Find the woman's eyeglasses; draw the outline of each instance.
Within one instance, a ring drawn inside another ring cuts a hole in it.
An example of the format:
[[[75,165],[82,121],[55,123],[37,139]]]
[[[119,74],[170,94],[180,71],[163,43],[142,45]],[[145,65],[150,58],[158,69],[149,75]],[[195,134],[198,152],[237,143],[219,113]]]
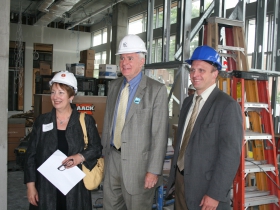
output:
[[[73,159],[69,159],[68,161],[61,165],[57,168],[59,171],[63,171],[67,168],[65,167],[69,167],[72,166],[74,162]]]

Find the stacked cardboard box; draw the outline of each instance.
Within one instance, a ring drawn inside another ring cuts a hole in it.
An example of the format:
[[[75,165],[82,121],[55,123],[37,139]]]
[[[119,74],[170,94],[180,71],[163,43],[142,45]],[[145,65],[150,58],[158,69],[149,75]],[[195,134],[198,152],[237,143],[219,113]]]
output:
[[[71,71],[74,75],[79,76],[84,76],[85,72],[85,64],[83,63],[74,63],[72,64],[71,65]]]
[[[117,67],[118,69],[117,65],[101,64],[99,64],[99,78],[112,79],[116,79],[117,77]]]
[[[89,77],[92,78],[93,76],[94,66],[95,54],[94,50],[83,50],[85,51],[80,51],[80,63],[84,63],[85,64],[84,75],[85,77]]]

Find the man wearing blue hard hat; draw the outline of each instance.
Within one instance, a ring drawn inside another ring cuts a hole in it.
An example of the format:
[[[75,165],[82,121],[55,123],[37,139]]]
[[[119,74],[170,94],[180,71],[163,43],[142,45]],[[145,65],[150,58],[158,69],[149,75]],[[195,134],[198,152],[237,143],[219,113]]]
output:
[[[222,67],[220,63],[220,57],[217,51],[208,46],[200,46],[195,49],[191,58],[185,61],[191,65],[189,72],[191,81],[196,90],[194,95],[189,96],[184,101],[180,113],[177,134],[177,143],[175,146],[173,160],[167,188],[167,193],[175,183],[175,210],[181,210],[185,209],[194,210],[206,210],[211,209],[226,210],[230,210],[230,189],[240,162],[240,157],[242,145],[243,135],[242,116],[239,104],[231,97],[220,90],[216,85],[216,79]]]

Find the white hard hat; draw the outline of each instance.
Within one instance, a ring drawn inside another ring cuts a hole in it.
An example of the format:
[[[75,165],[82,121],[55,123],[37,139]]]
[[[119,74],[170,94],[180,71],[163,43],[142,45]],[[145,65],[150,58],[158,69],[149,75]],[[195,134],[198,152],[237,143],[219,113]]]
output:
[[[75,93],[77,93],[78,89],[77,88],[77,80],[74,75],[73,73],[66,71],[61,71],[55,74],[55,75],[49,83],[50,87],[53,83],[58,83],[65,84],[74,88]]]
[[[188,89],[195,90],[196,90],[193,85],[194,84],[190,84],[188,88]]]
[[[121,40],[119,46],[118,51],[116,54],[116,55],[130,53],[137,53],[141,52],[143,53],[147,53],[146,46],[145,48],[145,44],[143,41],[139,36],[135,35],[127,35]]]

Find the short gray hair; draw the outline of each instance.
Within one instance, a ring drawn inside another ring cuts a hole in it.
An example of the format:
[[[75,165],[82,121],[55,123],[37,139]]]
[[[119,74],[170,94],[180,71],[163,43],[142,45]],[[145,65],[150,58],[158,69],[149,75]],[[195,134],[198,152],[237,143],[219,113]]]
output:
[[[145,53],[140,52],[139,54],[138,52],[139,58],[139,59],[143,59],[144,58],[145,60]]]

